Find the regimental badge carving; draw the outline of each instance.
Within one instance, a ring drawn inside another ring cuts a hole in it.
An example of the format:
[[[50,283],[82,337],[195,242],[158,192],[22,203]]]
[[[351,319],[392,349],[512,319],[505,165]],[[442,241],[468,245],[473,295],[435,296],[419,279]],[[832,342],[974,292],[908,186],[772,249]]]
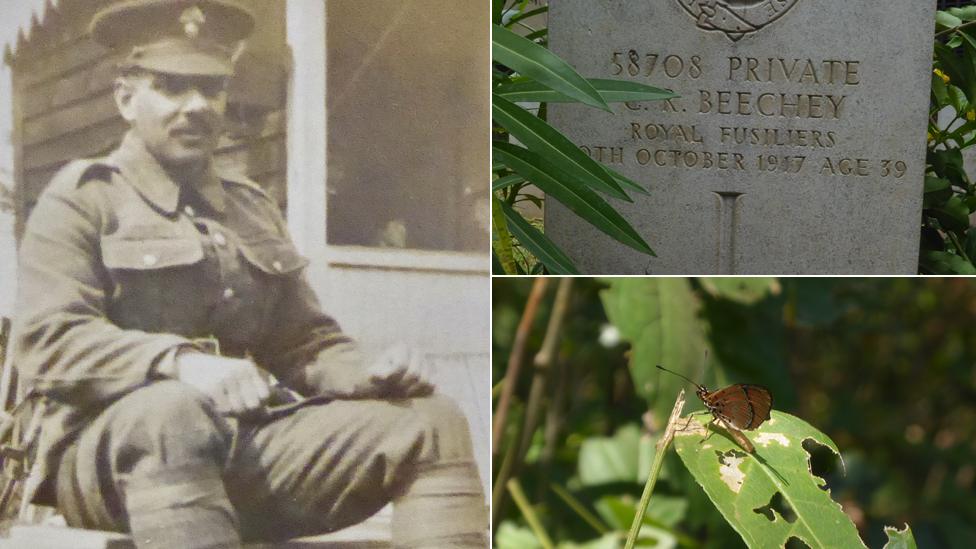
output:
[[[191,39],[196,39],[199,35],[201,26],[206,22],[206,18],[201,9],[197,6],[194,6],[183,11],[180,17],[180,23],[184,25],[184,32],[187,37]]]
[[[697,22],[697,26],[703,30],[724,32],[732,41],[737,41],[746,35],[757,31],[777,20],[789,11],[800,0],[676,0]]]

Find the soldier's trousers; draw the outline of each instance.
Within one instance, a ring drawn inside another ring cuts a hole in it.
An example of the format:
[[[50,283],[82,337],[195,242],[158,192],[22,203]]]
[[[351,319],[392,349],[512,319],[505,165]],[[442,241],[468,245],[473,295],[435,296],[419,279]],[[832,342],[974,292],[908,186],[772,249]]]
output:
[[[452,400],[441,396],[392,402],[373,400],[338,401],[301,408],[284,417],[263,423],[232,422],[218,415],[203,396],[177,381],[162,381],[137,390],[109,406],[67,450],[58,473],[58,505],[71,526],[131,532],[138,547],[197,548],[239,547],[242,540],[279,540],[337,530],[367,518],[389,502],[394,501],[393,538],[396,547],[485,547],[487,522],[482,489],[472,454],[467,422]]]

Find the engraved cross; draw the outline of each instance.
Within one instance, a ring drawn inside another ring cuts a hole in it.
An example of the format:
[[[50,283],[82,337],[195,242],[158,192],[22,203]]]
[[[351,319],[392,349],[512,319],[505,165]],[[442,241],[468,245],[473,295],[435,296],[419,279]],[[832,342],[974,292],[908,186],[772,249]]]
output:
[[[716,273],[725,275],[736,274],[735,254],[738,219],[738,200],[744,193],[725,191],[711,191],[719,198],[719,212],[716,235]]]

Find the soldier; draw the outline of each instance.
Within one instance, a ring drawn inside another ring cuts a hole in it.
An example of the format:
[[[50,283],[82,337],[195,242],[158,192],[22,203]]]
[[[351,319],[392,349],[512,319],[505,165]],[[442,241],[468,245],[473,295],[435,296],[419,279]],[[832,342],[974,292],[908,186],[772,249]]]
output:
[[[306,263],[291,243],[276,204],[253,182],[216,171],[212,156],[219,139],[234,46],[252,31],[253,18],[245,9],[223,0],[135,0],[112,5],[95,16],[90,30],[95,41],[127,54],[113,91],[119,111],[130,127],[119,148],[104,158],[75,161],[60,171],[36,204],[20,249],[20,285],[15,333],[16,365],[45,410],[38,452],[41,471],[34,501],[55,503],[71,526],[131,532],[138,547],[238,547],[245,540],[278,540],[327,532],[359,522],[393,500],[393,543],[403,547],[486,547],[487,516],[465,419],[453,402],[434,393],[411,353],[396,349],[366,369],[354,343],[321,309],[302,272]],[[272,385],[264,372],[270,372],[282,385]]]

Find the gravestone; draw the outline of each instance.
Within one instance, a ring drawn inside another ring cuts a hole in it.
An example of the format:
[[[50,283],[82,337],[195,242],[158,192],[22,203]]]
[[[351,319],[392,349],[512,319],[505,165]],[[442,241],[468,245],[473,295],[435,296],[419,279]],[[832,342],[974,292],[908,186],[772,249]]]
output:
[[[552,104],[549,120],[588,154],[643,185],[651,195],[633,195],[634,204],[609,199],[657,252],[657,258],[635,252],[593,229],[553,200],[546,203],[546,231],[587,274],[913,274],[917,267],[935,6],[935,0],[560,0],[549,5],[550,48],[587,77],[625,79],[674,90],[682,97],[664,102],[613,103],[614,114],[571,104]]]

